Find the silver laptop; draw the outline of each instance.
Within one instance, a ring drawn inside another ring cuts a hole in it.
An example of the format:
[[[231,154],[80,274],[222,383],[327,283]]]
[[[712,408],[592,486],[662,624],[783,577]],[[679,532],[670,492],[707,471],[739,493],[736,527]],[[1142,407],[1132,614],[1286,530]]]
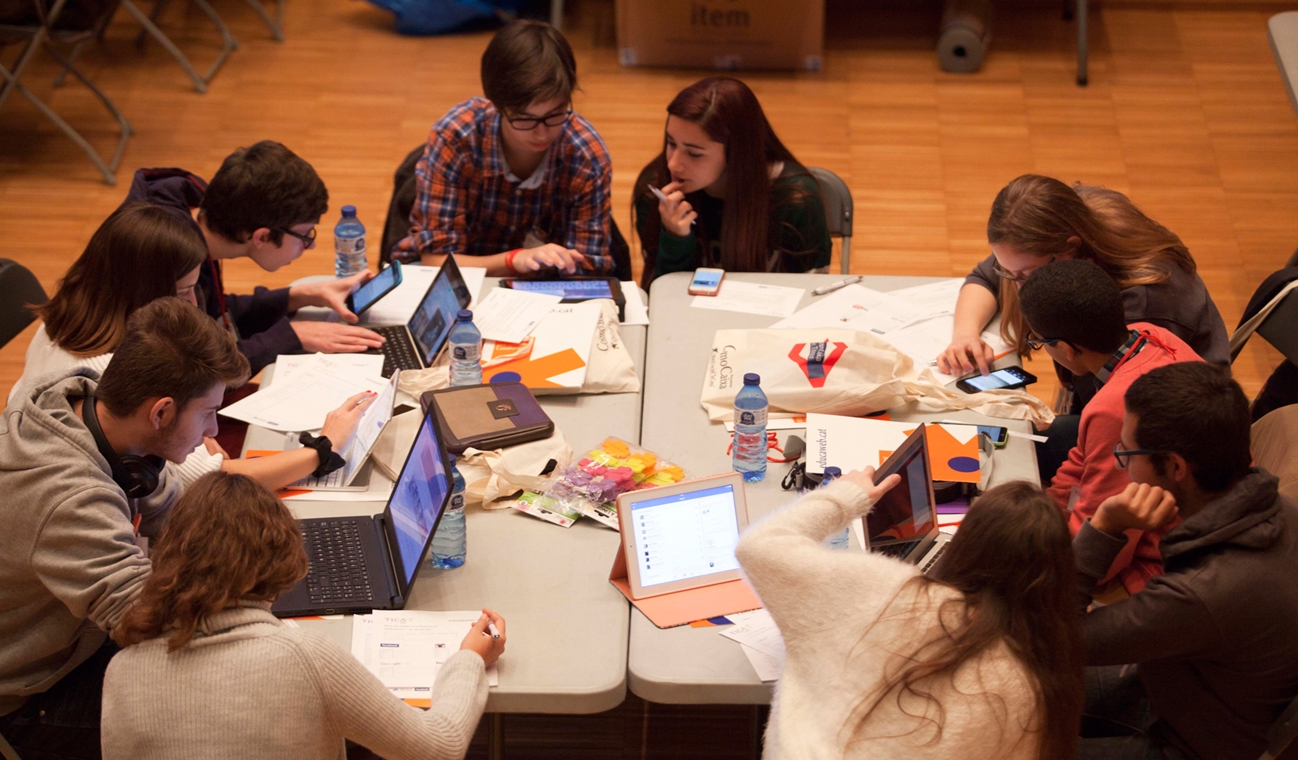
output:
[[[342,455],[346,462],[345,466],[319,477],[309,475],[287,487],[294,489],[344,491],[363,491],[368,489],[373,467],[369,462],[374,446],[384,428],[392,418],[396,397],[399,373],[394,373],[389,383],[361,417],[355,432]],[[290,434],[290,439],[296,443],[296,434]]]
[[[933,568],[944,552],[952,536],[939,531],[925,427],[922,423],[874,474],[876,484],[893,473],[901,476],[901,482],[885,494],[862,521],[869,550],[898,558],[916,565],[926,574]]]

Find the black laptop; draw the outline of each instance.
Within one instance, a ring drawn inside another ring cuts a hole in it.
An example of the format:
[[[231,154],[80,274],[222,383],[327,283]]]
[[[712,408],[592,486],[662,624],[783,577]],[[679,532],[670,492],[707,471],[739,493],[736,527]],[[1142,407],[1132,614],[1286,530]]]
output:
[[[473,298],[452,255],[448,255],[434,280],[406,325],[364,325],[387,340],[377,352],[384,354],[383,377],[389,378],[398,370],[418,370],[430,366],[445,343],[458,311],[468,308]]]
[[[335,614],[364,614],[376,609],[402,609],[451,493],[450,464],[433,416],[426,415],[382,515],[299,520],[310,565],[307,577],[278,598],[271,608],[278,617]]]

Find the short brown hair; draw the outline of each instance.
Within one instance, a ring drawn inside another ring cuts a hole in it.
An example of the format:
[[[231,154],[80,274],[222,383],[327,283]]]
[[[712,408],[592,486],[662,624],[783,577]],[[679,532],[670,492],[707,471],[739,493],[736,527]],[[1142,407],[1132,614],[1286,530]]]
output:
[[[200,206],[200,218],[209,230],[237,243],[246,242],[259,228],[270,229],[270,240],[278,246],[283,240],[283,229],[306,223],[316,224],[328,208],[328,194],[325,185],[312,166],[281,143],[265,140],[246,148],[240,148],[226,158],[210,183]]]
[[[209,392],[214,384],[220,382],[231,388],[245,384],[250,374],[249,362],[239,351],[233,336],[212,319],[191,304],[174,296],[155,300],[137,310],[127,322],[125,333],[97,386],[96,395],[113,415],[128,416],[149,398],[171,397],[182,410],[190,401]]]
[[[169,634],[168,650],[178,649],[191,640],[201,620],[235,605],[239,600],[272,601],[297,583],[307,572],[308,562],[297,521],[285,505],[263,485],[247,476],[217,470],[198,479],[177,502],[152,552],[152,572],[135,604],[112,633],[115,641],[124,647]]]
[[[562,34],[545,22],[524,19],[512,22],[499,31],[490,42],[481,59],[481,77],[484,94],[502,113],[517,113],[533,102],[554,99],[568,103],[577,85],[576,63],[571,47]]]

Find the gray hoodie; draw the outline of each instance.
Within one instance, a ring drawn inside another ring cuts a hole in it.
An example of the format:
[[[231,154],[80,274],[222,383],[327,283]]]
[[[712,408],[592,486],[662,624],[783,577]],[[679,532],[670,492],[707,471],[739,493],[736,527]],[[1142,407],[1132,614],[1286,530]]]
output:
[[[43,692],[96,651],[141,590],[151,568],[148,560],[134,541],[132,521],[136,513],[142,517],[141,534],[149,535],[160,527],[179,490],[164,472],[157,491],[145,499],[130,500],[111,478],[110,469],[80,417],[73,410],[73,403],[94,389],[99,376],[91,369],[77,369],[64,376],[48,376],[27,387],[0,416],[0,495],[0,594],[0,716],[18,709],[30,694]]]

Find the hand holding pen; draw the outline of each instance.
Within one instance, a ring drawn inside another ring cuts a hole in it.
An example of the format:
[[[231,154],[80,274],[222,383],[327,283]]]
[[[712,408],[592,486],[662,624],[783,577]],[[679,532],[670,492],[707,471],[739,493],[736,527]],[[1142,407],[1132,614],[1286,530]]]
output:
[[[692,226],[697,218],[697,213],[686,199],[677,182],[672,182],[664,186],[661,190],[650,185],[649,188],[659,200],[659,212],[663,227],[671,234],[677,237],[686,237],[690,234]]]
[[[481,616],[473,625],[461,644],[461,649],[468,649],[480,655],[488,668],[504,653],[506,643],[505,628],[505,622],[503,618],[491,610],[483,609]]]

